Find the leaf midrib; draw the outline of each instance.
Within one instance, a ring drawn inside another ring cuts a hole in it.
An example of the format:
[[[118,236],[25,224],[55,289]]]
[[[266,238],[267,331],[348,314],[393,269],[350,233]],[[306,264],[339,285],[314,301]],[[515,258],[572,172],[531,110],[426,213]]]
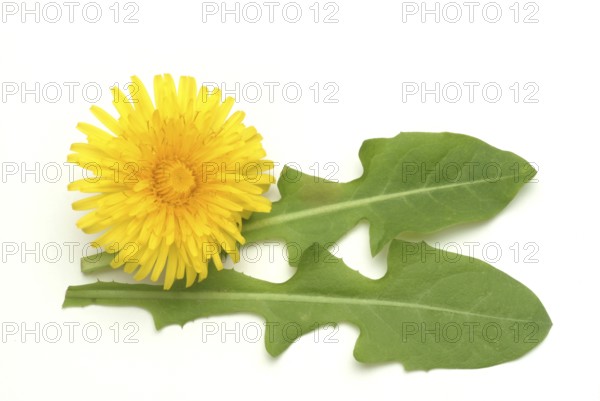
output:
[[[138,290],[132,291],[108,290],[78,290],[70,293],[67,298],[76,299],[90,299],[96,302],[103,299],[107,300],[124,299],[128,301],[143,300],[181,300],[204,301],[214,300],[233,301],[264,301],[321,304],[349,306],[349,305],[390,307],[412,309],[418,309],[476,317],[518,322],[529,322],[531,320],[491,315],[454,309],[414,303],[366,298],[348,298],[336,296],[329,296],[273,293],[233,292],[204,291],[200,292],[165,292]]]
[[[514,178],[514,176],[505,176],[493,182],[485,179],[456,183],[442,185],[434,187],[425,187],[411,190],[373,196],[349,200],[333,204],[325,205],[284,214],[272,217],[267,217],[261,220],[248,223],[244,228],[244,234],[269,226],[282,224],[301,219],[345,210],[394,199],[411,196],[423,193],[434,192],[440,190],[485,183],[496,183],[505,179]]]

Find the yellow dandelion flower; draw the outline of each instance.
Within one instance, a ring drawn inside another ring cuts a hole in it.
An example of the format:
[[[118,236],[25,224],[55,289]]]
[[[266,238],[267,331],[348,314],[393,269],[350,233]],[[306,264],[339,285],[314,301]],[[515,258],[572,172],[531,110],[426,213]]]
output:
[[[99,107],[93,106],[90,110],[106,129],[80,122],[77,128],[87,136],[87,143],[73,143],[68,160],[87,170],[94,176],[71,182],[68,189],[97,194],[72,203],[75,210],[91,210],[76,223],[86,233],[102,233],[95,245],[114,255],[111,265],[114,269],[121,267],[139,281],[149,276],[155,282],[164,275],[164,288],[169,289],[175,281],[185,278],[187,287],[207,276],[207,264],[211,259],[219,271],[223,266],[220,253],[227,252],[236,263],[239,259],[238,245],[245,242],[241,234],[242,222],[253,212],[270,212],[271,202],[262,195],[274,180],[270,172],[274,163],[263,159],[266,155],[261,143],[262,138],[255,128],[243,125],[244,113],[239,110],[229,115],[235,100],[230,97],[222,101],[220,91],[201,87],[198,91],[194,77],[181,77],[177,88],[170,74],[154,78],[154,105],[145,87],[137,77],[132,77],[128,97],[116,87],[113,102],[120,116],[116,119]]]

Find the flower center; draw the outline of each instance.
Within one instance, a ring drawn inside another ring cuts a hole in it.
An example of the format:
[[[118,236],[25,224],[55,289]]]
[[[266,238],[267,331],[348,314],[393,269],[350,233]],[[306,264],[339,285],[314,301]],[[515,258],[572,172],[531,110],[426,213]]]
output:
[[[165,161],[159,165],[154,172],[154,187],[157,195],[163,202],[178,205],[186,203],[193,193],[196,187],[196,181],[194,171],[181,161],[177,160]]]

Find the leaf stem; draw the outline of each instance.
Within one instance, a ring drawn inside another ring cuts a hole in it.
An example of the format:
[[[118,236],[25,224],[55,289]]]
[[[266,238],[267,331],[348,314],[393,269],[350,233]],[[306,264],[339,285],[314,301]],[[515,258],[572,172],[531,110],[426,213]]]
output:
[[[112,254],[106,252],[102,252],[102,253],[94,255],[81,258],[81,273],[88,274],[95,273],[107,270],[111,268],[110,264],[113,258]]]

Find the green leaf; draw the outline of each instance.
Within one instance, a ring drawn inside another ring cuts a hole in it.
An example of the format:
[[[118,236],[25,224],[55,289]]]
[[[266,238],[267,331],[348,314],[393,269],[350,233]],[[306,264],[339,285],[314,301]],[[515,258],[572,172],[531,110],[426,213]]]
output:
[[[301,335],[332,323],[346,322],[358,326],[360,333],[354,351],[356,360],[370,363],[401,362],[407,370],[427,370],[435,368],[477,368],[494,365],[518,358],[533,348],[545,338],[551,326],[551,322],[544,308],[536,296],[522,284],[482,261],[432,248],[424,243],[418,244],[395,240],[390,247],[387,275],[378,280],[371,280],[350,269],[320,246],[312,245],[302,256],[297,273],[287,283],[275,284],[255,279],[231,270],[210,274],[206,280],[188,289],[178,288],[166,292],[159,286],[110,283],[100,283],[71,287],[67,290],[64,307],[92,305],[137,306],[150,311],[158,328],[173,324],[182,324],[198,318],[236,313],[252,313],[266,318],[264,337],[267,350],[272,355],[279,355]]]
[[[381,138],[366,140],[358,153],[365,172],[361,177],[348,183],[338,183],[305,174],[285,166],[277,185],[283,199],[274,203],[271,213],[255,213],[244,225],[242,233],[248,242],[282,239],[294,250],[288,259],[291,265],[297,266],[301,253],[315,242],[327,247],[339,239],[360,221],[366,218],[370,223],[371,252],[374,256],[393,238],[402,233],[427,234],[458,224],[485,220],[499,213],[514,197],[523,185],[535,176],[536,170],[526,161],[513,153],[499,150],[474,137],[450,133],[402,133],[393,138]],[[108,254],[82,259],[82,271],[86,273],[100,271],[107,267],[112,257]]]
[[[361,177],[348,183],[337,183],[302,173],[286,167],[277,183],[282,199],[274,204],[270,214],[254,214],[244,227],[243,234],[248,242],[272,239],[281,239],[298,248],[300,253],[316,242],[326,247],[340,238],[364,218],[370,222],[371,251],[374,256],[393,238],[402,233],[427,234],[456,224],[486,220],[497,214],[511,201],[522,186],[536,174],[535,169],[522,158],[510,152],[499,150],[478,139],[465,135],[449,133],[402,133],[393,138],[366,139],[358,153],[365,172]],[[299,260],[290,255],[290,263],[295,266]]]

